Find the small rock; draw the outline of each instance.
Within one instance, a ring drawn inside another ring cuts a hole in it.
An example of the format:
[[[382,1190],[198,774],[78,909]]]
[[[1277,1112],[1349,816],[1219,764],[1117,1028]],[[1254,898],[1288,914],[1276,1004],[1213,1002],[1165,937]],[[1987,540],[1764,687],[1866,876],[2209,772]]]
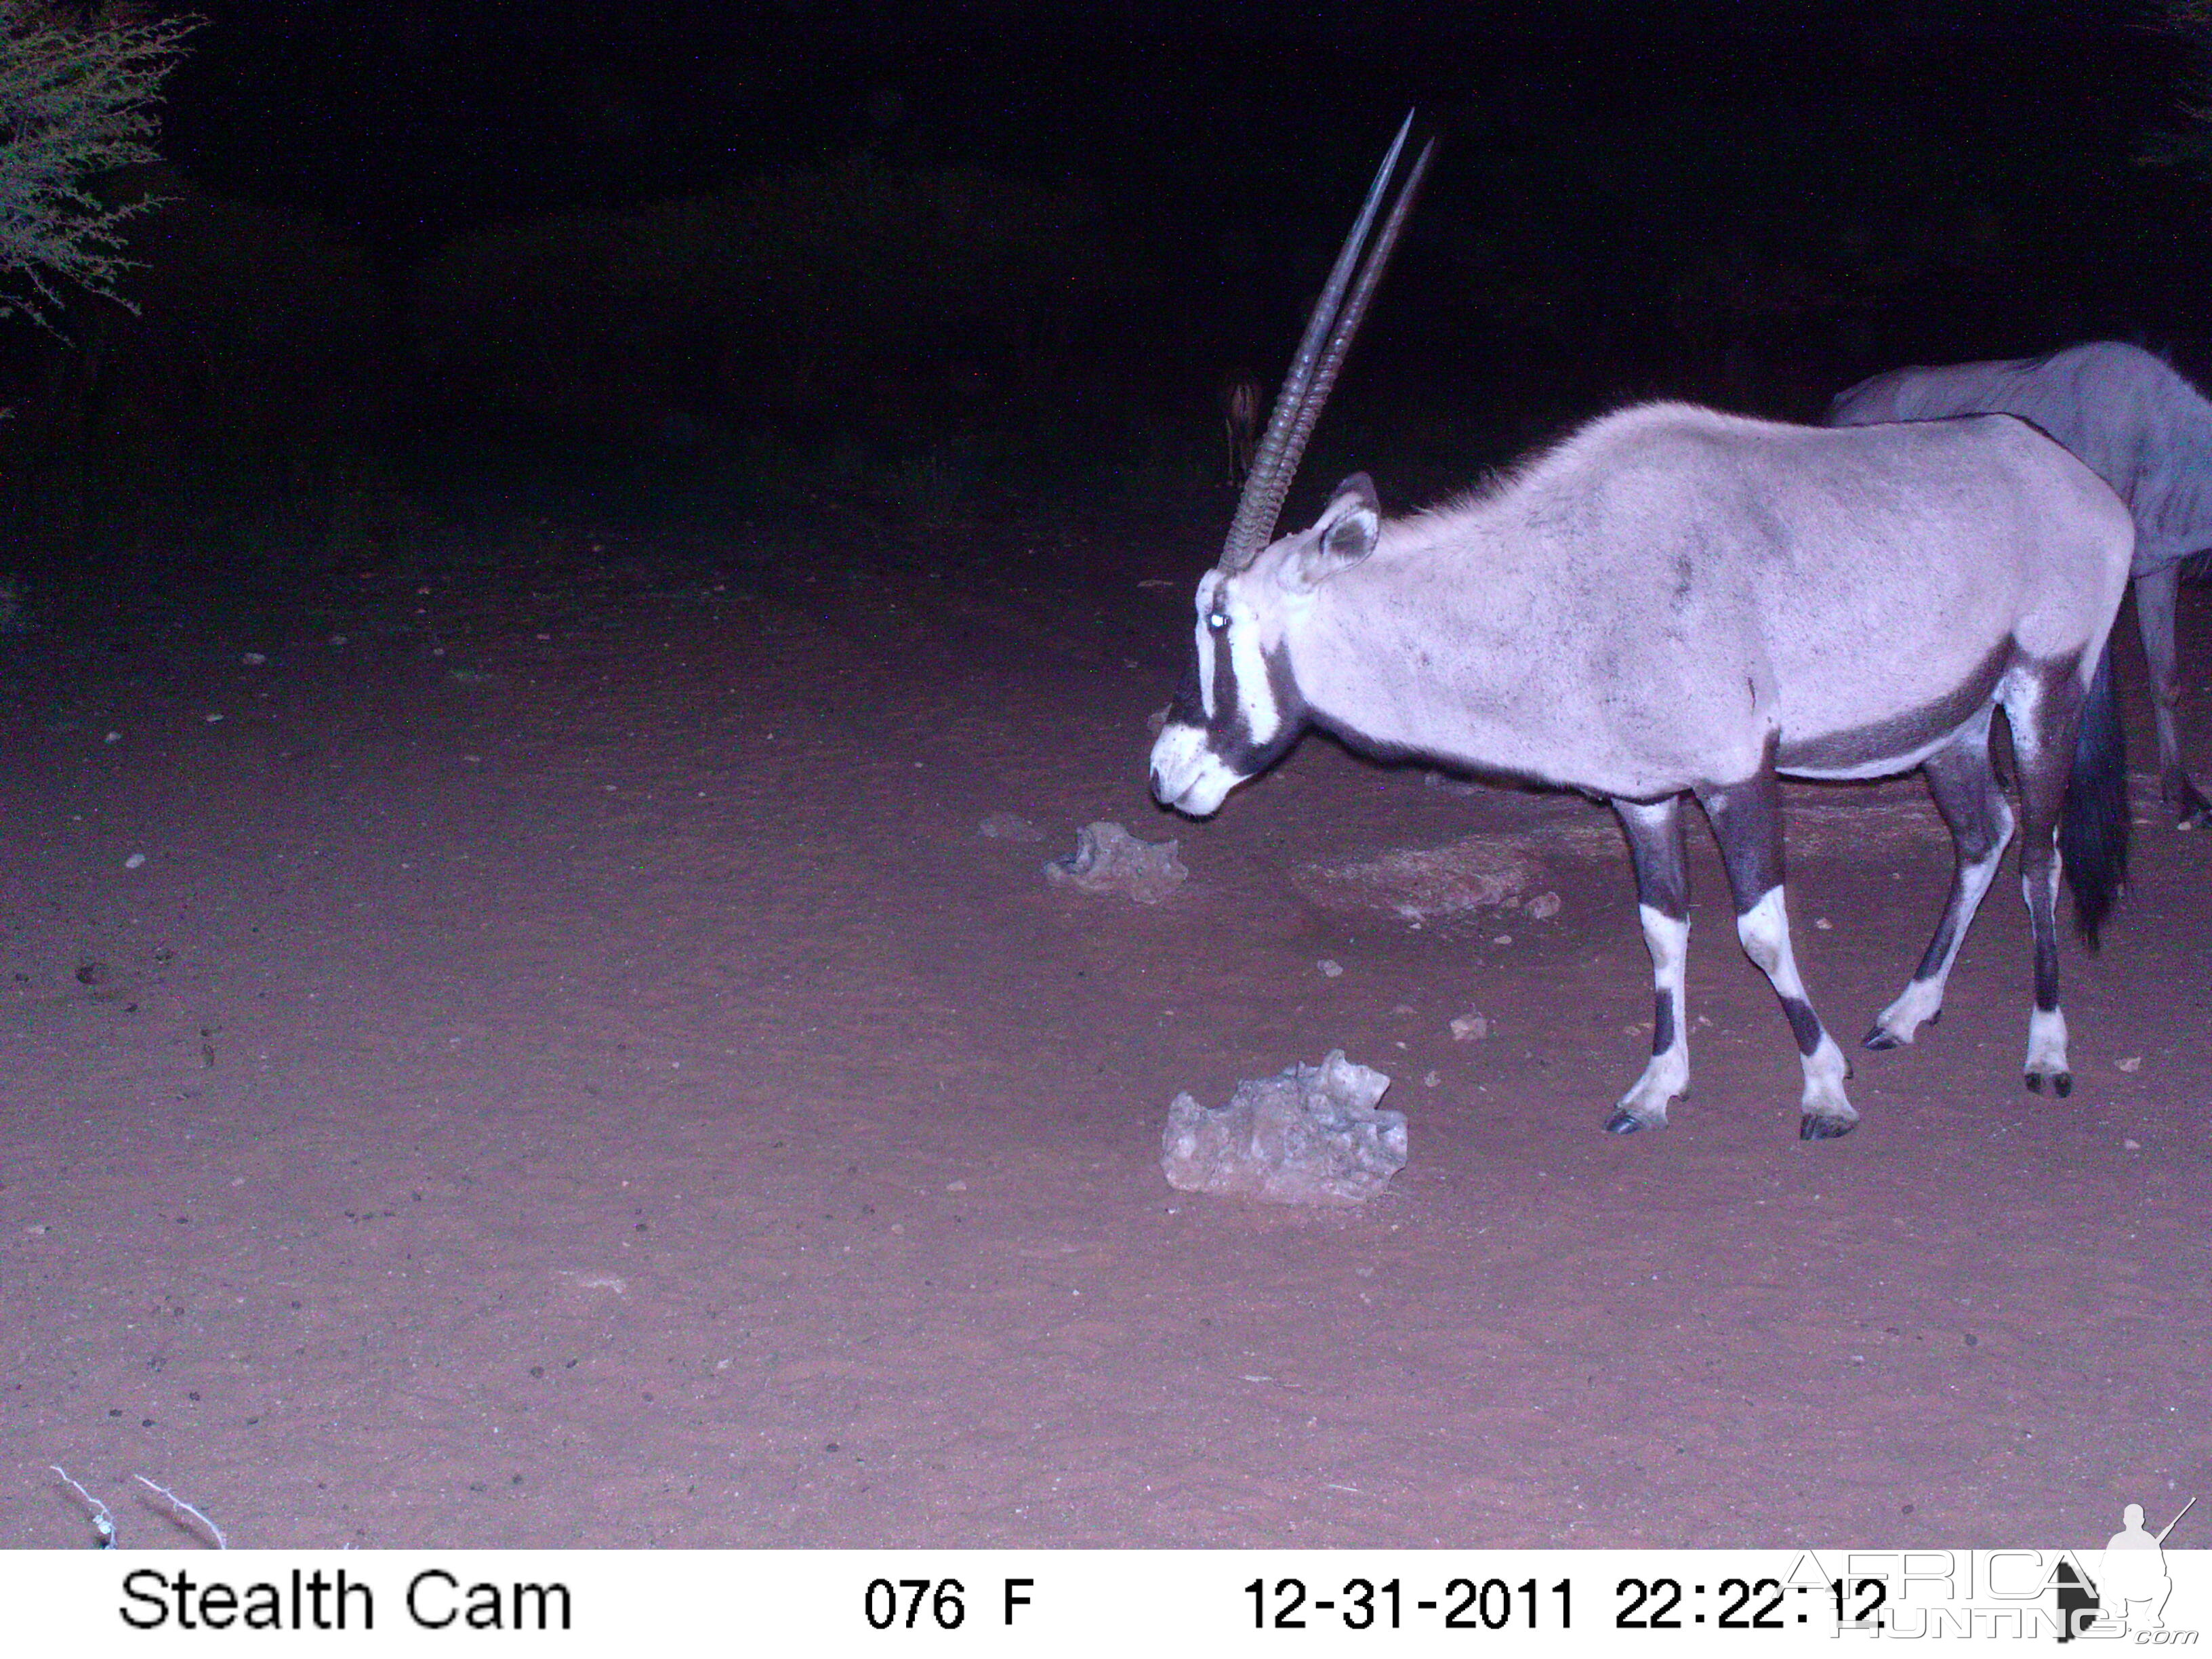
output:
[[[1486,1039],[1489,1034],[1489,1023],[1486,1016],[1476,1012],[1453,1018],[1449,1026],[1455,1041],[1464,1042]]]
[[[1822,931],[1832,931],[1832,925],[1828,918],[1823,917],[1815,918],[1814,924],[1816,930]]]
[[[1495,936],[1492,941],[1494,945],[1504,946],[1509,946],[1514,943],[1513,936],[1509,933]]]
[[[141,867],[146,863],[146,855],[142,852],[135,852],[124,860],[124,868],[134,870]]]
[[[977,834],[985,838],[1020,842],[1036,842],[1044,840],[1044,832],[1032,823],[1012,812],[1002,811],[994,813],[980,823]]]
[[[1527,915],[1537,921],[1548,920],[1557,915],[1562,908],[1562,902],[1556,893],[1548,890],[1528,901],[1525,908]]]
[[[1441,1083],[1440,1073],[1434,1069],[1430,1069],[1421,1079],[1423,1086],[1432,1089],[1439,1086]]]
[[[2124,1138],[2122,1143],[2123,1150],[2136,1151],[2142,1151],[2141,1143],[2130,1138]]]
[[[1344,971],[1341,964],[1332,959],[1320,959],[1316,964],[1318,970],[1324,977],[1332,979],[1340,976]]]
[[[1295,1064],[1273,1078],[1242,1081],[1227,1106],[1209,1111],[1185,1092],[1173,1101],[1163,1136],[1162,1171],[1176,1188],[1291,1203],[1355,1204],[1376,1194],[1407,1160],[1407,1128],[1403,1114],[1376,1106],[1391,1081],[1381,1072],[1350,1062],[1341,1050],[1333,1050],[1319,1066]]]
[[[266,665],[268,659],[265,654],[258,652],[247,652],[243,654],[241,660],[243,665],[248,666],[259,666]]]
[[[1155,904],[1169,897],[1188,878],[1188,871],[1178,860],[1179,842],[1148,843],[1139,839],[1117,823],[1098,822],[1080,829],[1073,854],[1048,862],[1042,868],[1048,881],[1097,894],[1119,894],[1139,903]]]
[[[2142,1062],[2142,1056],[2137,1055],[2121,1059],[2116,1061],[2117,1068],[2123,1073],[2136,1073],[2141,1068]]]

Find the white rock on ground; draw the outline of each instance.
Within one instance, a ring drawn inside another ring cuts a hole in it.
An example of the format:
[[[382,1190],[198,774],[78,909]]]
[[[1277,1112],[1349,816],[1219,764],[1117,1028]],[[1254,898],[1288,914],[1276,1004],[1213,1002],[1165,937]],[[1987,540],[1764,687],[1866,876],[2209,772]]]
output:
[[[1163,1138],[1162,1170],[1177,1189],[1288,1203],[1346,1205],[1362,1202],[1380,1192],[1407,1159],[1407,1123],[1403,1114],[1376,1105],[1391,1082],[1385,1073],[1350,1061],[1335,1049],[1317,1066],[1297,1063],[1273,1078],[1242,1081],[1227,1106],[1209,1109],[1185,1092],[1172,1102]]]

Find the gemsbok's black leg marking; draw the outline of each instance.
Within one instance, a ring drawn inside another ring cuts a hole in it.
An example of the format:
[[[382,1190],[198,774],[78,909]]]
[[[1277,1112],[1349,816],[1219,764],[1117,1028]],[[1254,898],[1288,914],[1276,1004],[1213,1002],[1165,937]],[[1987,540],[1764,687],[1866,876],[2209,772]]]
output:
[[[1679,795],[1656,803],[1611,802],[1626,838],[1638,890],[1639,919],[1653,964],[1655,989],[1652,1054],[1642,1074],[1617,1105],[1604,1126],[1610,1133],[1625,1133],[1665,1125],[1669,1103],[1686,1092],[1689,1076],[1685,1001],[1688,887]]]
[[[1814,1012],[1795,963],[1786,903],[1779,778],[1772,769],[1771,744],[1767,765],[1741,784],[1702,789],[1698,793],[1719,846],[1735,903],[1739,939],[1747,957],[1765,973],[1781,1004],[1801,1057],[1804,1085],[1801,1103],[1800,1139],[1832,1139],[1850,1133],[1859,1120],[1842,1086],[1850,1074],[1848,1062]]]

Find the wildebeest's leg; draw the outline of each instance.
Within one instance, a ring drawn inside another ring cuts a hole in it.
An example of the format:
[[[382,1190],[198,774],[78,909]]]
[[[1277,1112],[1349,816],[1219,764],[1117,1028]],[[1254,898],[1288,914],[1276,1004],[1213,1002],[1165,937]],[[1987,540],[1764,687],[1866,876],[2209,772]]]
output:
[[[2024,1071],[2027,1087],[2039,1092],[2046,1076],[2062,1097],[2070,1092],[2066,1023],[2060,1005],[2056,900],[2061,869],[2057,844],[2057,825],[2069,779],[2075,733],[2082,694],[2073,665],[2019,676],[2008,684],[2005,703],[2020,776],[2022,890],[2033,927],[2035,988]]]
[[[1652,1055],[1641,1076],[1620,1102],[1604,1127],[1613,1134],[1664,1126],[1670,1101],[1687,1091],[1688,1073],[1684,981],[1687,935],[1687,873],[1681,835],[1680,797],[1647,805],[1616,799],[1612,804],[1624,828],[1637,883],[1639,915],[1654,969],[1655,992]]]
[[[1956,868],[1946,907],[1929,945],[1903,994],[1881,1012],[1863,1042],[1869,1049],[1886,1049],[1912,1042],[1918,1025],[1939,1020],[1945,982],[1978,906],[1994,878],[2014,830],[2014,815],[1991,764],[1989,744],[1991,709],[1986,709],[1974,723],[1923,764],[1929,791],[1956,843]]]
[[[1772,769],[1771,763],[1743,784],[1698,792],[1727,868],[1736,908],[1738,934],[1747,954],[1770,978],[1796,1038],[1803,1070],[1800,1136],[1806,1139],[1832,1139],[1849,1133],[1859,1120],[1842,1086],[1850,1072],[1847,1061],[1812,1009],[1793,960],[1784,884],[1784,858],[1779,781]]]
[[[2180,688],[2175,643],[2175,621],[2179,564],[2171,562],[2136,577],[2134,585],[2138,621],[2149,669],[2162,797],[2184,829],[2212,824],[2212,802],[2198,791],[2180,758],[2175,711]]]

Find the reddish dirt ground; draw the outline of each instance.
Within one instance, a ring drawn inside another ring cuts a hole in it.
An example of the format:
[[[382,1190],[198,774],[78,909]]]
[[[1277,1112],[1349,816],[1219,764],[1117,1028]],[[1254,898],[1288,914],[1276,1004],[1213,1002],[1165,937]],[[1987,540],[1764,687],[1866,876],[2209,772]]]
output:
[[[2128,1500],[2160,1513],[2212,1485],[2206,1188],[2212,1097],[2212,836],[2176,834],[2154,804],[2136,653],[2136,879],[2098,960],[2067,957],[2075,1092],[2057,1102],[2021,1088],[2029,976],[2024,918],[2009,875],[1984,909],[1938,1027],[1911,1049],[1856,1057],[1857,1134],[1799,1144],[1795,1052],[1769,992],[1734,944],[1717,864],[1700,844],[1690,984],[1694,1087],[1665,1132],[1614,1139],[1598,1128],[1648,1042],[1649,969],[1610,820],[1571,798],[1429,786],[1313,740],[1205,826],[1169,822],[1146,799],[1146,717],[1171,689],[1202,544],[1127,529],[1121,554],[1053,532],[963,531],[967,562],[933,573],[927,537],[888,558],[753,545],[713,573],[635,544],[369,583],[312,631],[20,641],[9,648],[0,987],[0,1541],[75,1547],[92,1534],[56,1463],[115,1506],[127,1547],[192,1542],[131,1477],[169,1486],[249,1546],[1780,1546],[2099,1542]],[[1413,1161],[1364,1209],[1303,1212],[1176,1194],[1158,1169],[1165,1106],[1338,1048],[1392,1074]],[[1896,992],[1934,921],[1949,855],[1916,780],[1792,794],[1792,908],[1815,1002],[1848,1039]],[[1316,908],[1297,871],[1475,835],[1521,848],[1562,906],[1426,922]],[[1038,866],[1094,818],[1181,842],[1192,880],[1157,909],[1048,886]],[[2212,772],[2212,592],[2184,592],[2191,757]],[[980,836],[995,811],[1042,829],[1036,845]]]

